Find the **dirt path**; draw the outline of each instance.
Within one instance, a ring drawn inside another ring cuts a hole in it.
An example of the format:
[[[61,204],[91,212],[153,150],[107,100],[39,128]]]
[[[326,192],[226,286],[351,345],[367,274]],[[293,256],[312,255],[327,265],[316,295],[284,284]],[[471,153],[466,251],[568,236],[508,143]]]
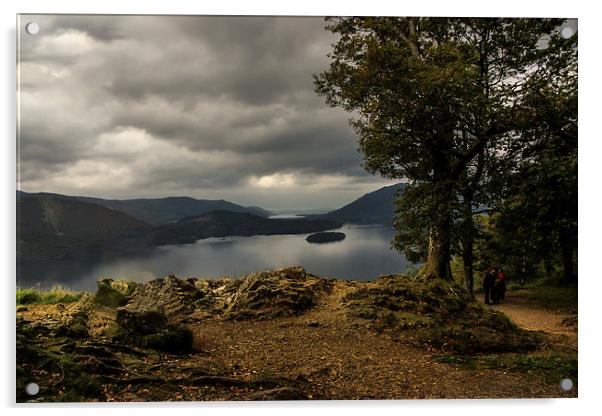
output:
[[[529,302],[526,296],[521,291],[513,292],[508,291],[504,302],[496,305],[492,305],[491,308],[502,312],[508,316],[514,323],[526,329],[534,331],[541,331],[550,335],[554,342],[577,350],[578,340],[578,336],[577,325],[568,326],[562,322],[575,316],[574,314],[563,313],[542,307]]]

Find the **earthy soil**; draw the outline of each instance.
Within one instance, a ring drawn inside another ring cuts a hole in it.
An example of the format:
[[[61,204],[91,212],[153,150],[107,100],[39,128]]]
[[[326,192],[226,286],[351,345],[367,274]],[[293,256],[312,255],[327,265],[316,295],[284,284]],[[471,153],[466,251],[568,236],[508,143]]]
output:
[[[502,303],[490,306],[492,309],[500,311],[507,315],[514,323],[528,330],[535,331],[541,331],[549,335],[555,344],[559,344],[577,350],[578,342],[578,337],[577,324],[571,325],[565,323],[576,317],[575,314],[560,311],[552,307],[544,307],[532,304],[526,295],[527,290],[518,290],[516,291],[507,292],[506,300]]]
[[[75,357],[85,357],[81,351],[99,351],[101,364],[97,379],[100,384],[98,397],[86,396],[86,400],[117,401],[338,399],[518,398],[577,397],[577,387],[567,392],[560,389],[559,380],[548,380],[540,374],[499,369],[470,369],[465,366],[445,363],[437,358],[442,352],[419,346],[411,340],[411,331],[379,331],[369,320],[353,317],[345,307],[344,298],[354,286],[353,282],[336,282],[331,283],[331,290],[321,293],[314,306],[297,316],[267,317],[237,320],[220,315],[193,312],[177,319],[192,331],[194,351],[189,353],[171,354],[115,344],[109,335],[115,323],[115,308],[95,306],[88,310],[88,323],[90,338],[75,343],[53,339],[53,335],[38,334],[37,339],[42,347],[59,355],[66,351],[80,351]],[[519,293],[508,292],[506,302],[490,307],[506,314],[518,325],[532,331],[540,331],[548,346],[532,354],[544,355],[557,348],[577,349],[577,328],[562,323],[569,316],[530,303]],[[45,388],[53,393],[29,401],[69,400],[69,396],[61,397],[66,388],[54,388],[64,382],[66,371],[62,364],[43,368],[26,362],[23,367],[30,377],[43,377],[49,386],[42,384],[42,395]],[[30,305],[16,314],[26,322],[37,323],[53,320],[76,306],[49,305]],[[117,368],[107,366],[105,362],[118,363]]]
[[[522,398],[545,397],[576,397],[576,391],[563,392],[557,383],[547,383],[535,375],[496,370],[469,370],[449,364],[440,363],[433,359],[435,352],[412,346],[402,338],[372,331],[365,321],[345,319],[338,301],[345,291],[335,289],[332,294],[313,310],[301,317],[264,321],[239,321],[207,320],[193,326],[195,333],[204,342],[206,351],[213,356],[219,357],[232,368],[235,375],[250,377],[254,374],[276,375],[293,379],[300,377],[306,378],[315,390],[317,398],[340,399],[413,399],[436,398]],[[521,317],[532,316],[530,329],[547,332],[554,331],[569,334],[576,341],[576,332],[559,325],[563,318],[549,311],[522,304],[510,295],[505,303],[493,307],[504,312],[510,311],[509,316],[519,325],[525,324]],[[537,318],[542,318],[542,324],[537,323]],[[553,321],[554,326],[546,326]]]

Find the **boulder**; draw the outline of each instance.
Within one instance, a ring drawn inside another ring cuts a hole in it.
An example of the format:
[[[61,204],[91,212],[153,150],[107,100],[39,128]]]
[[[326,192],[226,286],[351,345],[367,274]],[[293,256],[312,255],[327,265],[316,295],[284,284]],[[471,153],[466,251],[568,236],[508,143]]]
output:
[[[191,350],[193,338],[192,332],[184,326],[168,324],[167,316],[162,311],[133,311],[126,308],[119,308],[116,320],[120,327],[115,339],[126,344],[132,344],[140,347],[153,349],[171,353],[177,353]]]
[[[116,320],[120,327],[126,331],[132,333],[144,335],[153,334],[163,330],[167,327],[168,322],[165,314],[158,311],[134,311],[124,308],[120,308],[117,312]]]
[[[201,291],[189,280],[181,280],[172,275],[162,279],[158,279],[139,285],[134,294],[128,299],[127,308],[134,311],[143,311],[154,310],[159,311],[170,317],[176,315],[186,315],[200,307],[203,300],[207,295],[207,291]]]
[[[97,285],[98,288],[95,297],[95,303],[101,306],[112,307],[124,306],[127,303],[128,299],[135,291],[138,285],[137,283],[120,280],[114,280],[110,278],[98,280]]]
[[[139,346],[170,353],[178,353],[190,351],[192,347],[193,337],[192,332],[186,327],[178,325],[168,325],[166,328],[154,334],[150,334],[139,338]]]

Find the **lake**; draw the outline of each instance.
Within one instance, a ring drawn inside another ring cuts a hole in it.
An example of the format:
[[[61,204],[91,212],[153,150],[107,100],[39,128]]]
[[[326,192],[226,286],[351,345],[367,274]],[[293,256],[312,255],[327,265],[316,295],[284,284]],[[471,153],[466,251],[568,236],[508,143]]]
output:
[[[17,265],[18,284],[22,287],[30,287],[39,284],[43,289],[58,283],[76,290],[95,290],[97,279],[104,277],[142,282],[173,274],[181,278],[188,277],[214,278],[226,276],[240,277],[252,272],[289,266],[303,266],[308,272],[325,277],[356,280],[371,280],[382,274],[403,272],[408,264],[402,255],[389,247],[394,234],[393,228],[379,225],[346,225],[339,230],[347,235],[344,241],[313,245],[305,241],[308,234],[241,237],[211,238],[200,240],[193,244],[184,245],[162,246],[145,253],[124,257],[106,259],[102,261],[78,260],[69,260],[22,262]]]

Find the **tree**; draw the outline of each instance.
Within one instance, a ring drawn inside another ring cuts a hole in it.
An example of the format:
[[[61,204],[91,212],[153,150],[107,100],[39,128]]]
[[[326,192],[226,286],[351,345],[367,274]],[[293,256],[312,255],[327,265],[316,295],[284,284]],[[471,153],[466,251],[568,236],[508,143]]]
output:
[[[330,56],[332,60],[328,69],[315,77],[315,89],[332,106],[339,106],[354,115],[350,122],[358,135],[366,170],[391,178],[404,178],[411,183],[398,205],[398,233],[396,243],[411,254],[428,243],[427,251],[421,250],[427,262],[419,274],[426,278],[452,279],[450,263],[455,224],[460,218],[464,224],[463,248],[466,253],[467,273],[472,273],[472,211],[485,193],[480,192],[488,174],[488,159],[505,150],[500,146],[507,142],[515,129],[516,104],[529,80],[531,71],[544,61],[538,42],[552,33],[561,21],[552,19],[494,19],[351,17],[328,19],[327,29],[340,35]],[[411,205],[410,200],[421,202]]]
[[[563,70],[554,77],[542,76],[533,78],[531,87],[522,104],[525,111],[525,117],[520,128],[522,144],[519,154],[519,163],[507,182],[506,194],[495,222],[495,230],[503,239],[507,245],[506,249],[516,255],[517,247],[529,261],[546,260],[548,271],[552,262],[558,259],[566,283],[576,282],[575,261],[577,249],[577,54],[575,46],[561,57]],[[576,37],[570,41],[576,45]]]

